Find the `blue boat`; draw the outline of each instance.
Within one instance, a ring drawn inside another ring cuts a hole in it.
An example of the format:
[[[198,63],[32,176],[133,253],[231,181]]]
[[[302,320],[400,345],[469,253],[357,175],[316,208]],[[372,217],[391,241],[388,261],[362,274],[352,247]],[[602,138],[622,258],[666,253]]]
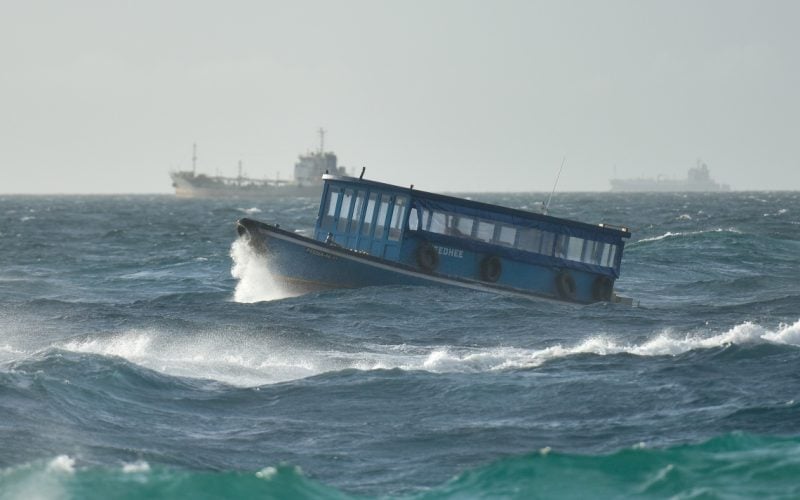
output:
[[[302,236],[279,226],[245,218],[237,221],[237,232],[257,250],[267,255],[271,272],[282,286],[295,293],[332,289],[385,285],[444,285],[526,297],[552,299],[583,304],[602,301],[631,301],[615,295],[614,284],[619,275],[624,243],[630,236],[628,228],[591,224],[449,196],[364,179],[328,174],[323,176],[324,186],[313,237]]]

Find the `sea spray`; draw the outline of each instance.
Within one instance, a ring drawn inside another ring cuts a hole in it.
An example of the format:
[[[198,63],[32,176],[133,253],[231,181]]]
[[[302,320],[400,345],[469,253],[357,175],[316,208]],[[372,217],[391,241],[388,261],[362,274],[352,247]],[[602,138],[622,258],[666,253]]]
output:
[[[275,300],[291,296],[277,281],[270,271],[267,257],[256,252],[250,245],[246,237],[240,237],[231,244],[230,254],[233,264],[231,271],[232,276],[238,280],[234,294],[234,301],[242,303],[251,303]]]
[[[693,350],[718,348],[730,345],[777,344],[800,346],[800,319],[792,325],[782,324],[773,330],[747,321],[719,334],[660,332],[639,343],[629,343],[604,335],[592,335],[572,345],[556,344],[539,349],[503,346],[477,347],[458,345],[370,345],[356,351],[327,349],[282,338],[278,339],[266,332],[256,336],[229,331],[199,332],[189,337],[151,330],[122,332],[117,334],[85,337],[58,344],[54,346],[68,351],[121,357],[133,363],[171,375],[213,379],[236,386],[247,387],[281,382],[349,369],[365,371],[395,369],[436,373],[474,373],[535,368],[552,361],[586,354],[604,356],[627,354],[643,357],[676,356]]]
[[[233,386],[250,387],[303,378],[327,371],[348,367],[330,363],[323,354],[299,350],[289,343],[271,338],[267,333],[257,336],[238,333],[234,331],[196,332],[192,336],[177,335],[173,331],[133,330],[119,333],[89,336],[60,343],[53,347],[67,351],[119,357],[139,366],[174,376],[216,380]]]

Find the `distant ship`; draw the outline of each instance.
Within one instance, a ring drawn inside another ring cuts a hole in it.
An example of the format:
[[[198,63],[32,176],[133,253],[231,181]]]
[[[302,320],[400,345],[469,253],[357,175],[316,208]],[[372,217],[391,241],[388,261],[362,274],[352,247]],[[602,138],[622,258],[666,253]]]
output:
[[[611,190],[615,192],[712,192],[729,191],[730,187],[725,184],[721,184],[711,179],[708,167],[705,163],[698,160],[696,166],[688,170],[687,179],[669,179],[660,177],[655,179],[649,178],[627,179],[610,179]]]
[[[337,175],[346,175],[345,167],[338,166],[336,154],[324,151],[324,129],[319,129],[320,145],[318,150],[299,157],[294,166],[294,180],[264,179],[249,178],[242,175],[242,166],[240,161],[238,177],[211,176],[197,173],[197,163],[196,144],[193,148],[192,170],[170,172],[177,197],[318,197],[322,190],[322,176],[327,173]]]

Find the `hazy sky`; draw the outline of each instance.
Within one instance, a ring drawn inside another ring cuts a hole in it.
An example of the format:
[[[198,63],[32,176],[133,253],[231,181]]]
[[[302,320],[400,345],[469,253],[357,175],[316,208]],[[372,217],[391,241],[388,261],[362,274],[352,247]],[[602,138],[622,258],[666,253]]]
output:
[[[42,1],[4,1],[0,19],[0,193],[84,193],[171,192],[169,170],[189,168],[192,142],[198,143],[200,172],[234,175],[240,158],[251,177],[289,177],[297,154],[316,147],[318,126],[328,129],[327,144],[345,166],[367,166],[367,178],[436,190],[550,191],[563,156],[566,160],[559,190],[608,190],[610,177],[681,176],[700,158],[707,162],[714,178],[737,189],[800,189],[800,1],[508,1],[376,0],[354,1]]]

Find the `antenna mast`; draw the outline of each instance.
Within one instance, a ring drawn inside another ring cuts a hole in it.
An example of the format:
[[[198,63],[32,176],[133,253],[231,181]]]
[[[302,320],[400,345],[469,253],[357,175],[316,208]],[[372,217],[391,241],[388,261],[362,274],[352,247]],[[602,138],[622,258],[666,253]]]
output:
[[[320,147],[319,152],[320,154],[324,154],[324,140],[325,132],[326,132],[323,128],[319,128],[318,132],[320,136]]]
[[[566,158],[567,157],[563,157],[560,168],[558,172],[557,177],[555,181],[553,189],[545,205],[544,210],[544,215],[546,215],[548,211],[551,199],[554,193],[562,171]]]
[[[197,147],[195,142],[193,145],[192,166],[192,171],[193,175],[196,175],[197,152]]]

